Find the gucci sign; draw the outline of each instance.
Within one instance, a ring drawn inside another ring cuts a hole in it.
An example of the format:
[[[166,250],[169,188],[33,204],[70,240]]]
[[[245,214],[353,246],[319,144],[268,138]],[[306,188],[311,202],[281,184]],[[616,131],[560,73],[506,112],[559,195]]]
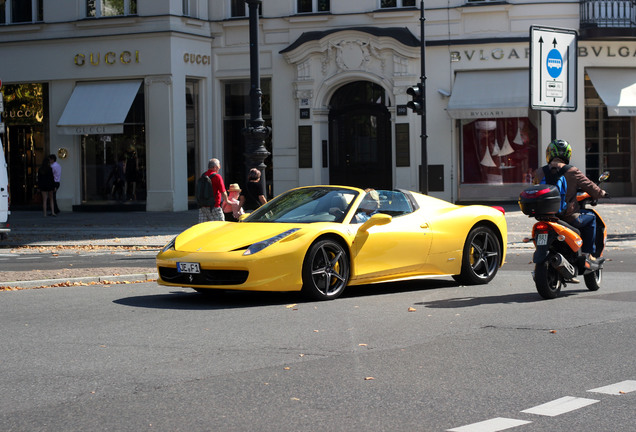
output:
[[[140,63],[140,54],[138,50],[133,52],[129,51],[123,51],[118,54],[112,51],[106,52],[102,57],[99,52],[86,54],[80,53],[75,55],[74,60],[75,65],[79,66],[83,66],[88,63],[94,66],[98,66],[103,61],[104,64],[112,65],[119,62],[120,64]]]

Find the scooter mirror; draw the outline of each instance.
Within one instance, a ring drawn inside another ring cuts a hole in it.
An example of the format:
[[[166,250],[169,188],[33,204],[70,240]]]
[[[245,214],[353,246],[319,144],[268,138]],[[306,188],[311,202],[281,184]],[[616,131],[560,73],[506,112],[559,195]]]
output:
[[[602,173],[599,178],[599,183],[606,181],[610,176],[610,172],[608,171],[606,171]]]

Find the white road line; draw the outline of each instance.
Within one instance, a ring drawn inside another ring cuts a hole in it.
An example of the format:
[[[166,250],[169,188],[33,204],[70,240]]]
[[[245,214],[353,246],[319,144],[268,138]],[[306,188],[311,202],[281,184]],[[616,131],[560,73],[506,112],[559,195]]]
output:
[[[501,431],[533,422],[529,421],[497,417],[492,419],[455,428],[447,430],[450,432],[494,432]]]
[[[599,402],[598,400],[597,400],[567,396],[523,411],[520,412],[553,417],[562,414]]]
[[[604,394],[617,395],[624,394],[636,391],[636,380],[627,380],[618,383],[594,389],[588,390],[588,392],[602,393]]]

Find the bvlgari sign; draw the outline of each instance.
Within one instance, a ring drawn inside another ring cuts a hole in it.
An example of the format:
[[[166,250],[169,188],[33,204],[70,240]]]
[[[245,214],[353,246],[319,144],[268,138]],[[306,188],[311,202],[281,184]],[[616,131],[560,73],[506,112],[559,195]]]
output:
[[[450,51],[450,60],[453,62],[473,62],[496,61],[530,59],[530,48],[521,47],[504,48],[496,47],[494,48],[481,48],[477,49],[473,48]],[[616,46],[610,45],[600,45],[578,46],[577,55],[580,59],[588,57],[595,58],[631,58],[636,59],[636,43],[633,44]]]

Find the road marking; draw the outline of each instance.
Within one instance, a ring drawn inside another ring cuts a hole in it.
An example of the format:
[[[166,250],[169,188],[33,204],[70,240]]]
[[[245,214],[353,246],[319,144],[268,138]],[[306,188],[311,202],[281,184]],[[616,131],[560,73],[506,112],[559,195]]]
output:
[[[598,400],[567,396],[523,411],[520,412],[553,417],[562,414],[599,402]]]
[[[527,424],[533,422],[523,420],[504,418],[498,417],[492,419],[455,428],[447,430],[450,432],[496,432]]]
[[[627,380],[618,383],[594,389],[588,390],[588,392],[602,393],[604,394],[617,395],[624,394],[636,391],[636,380]]]

